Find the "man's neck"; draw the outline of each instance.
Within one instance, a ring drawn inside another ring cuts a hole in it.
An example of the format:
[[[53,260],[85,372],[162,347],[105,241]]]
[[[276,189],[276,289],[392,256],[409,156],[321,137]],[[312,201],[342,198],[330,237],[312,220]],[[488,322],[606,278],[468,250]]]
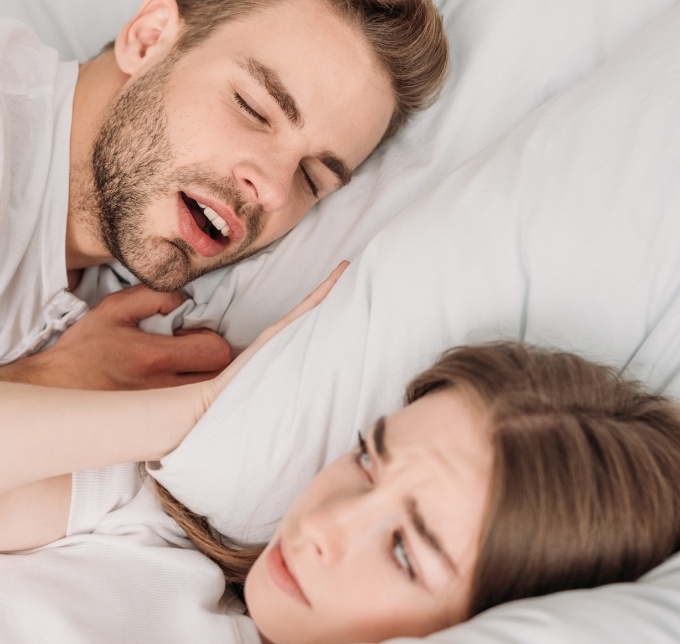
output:
[[[83,274],[83,270],[67,270],[67,276],[68,290],[72,292],[76,289],[80,282]]]
[[[112,52],[107,52],[81,66],[75,91],[70,146],[70,176],[66,242],[66,265],[69,276],[69,288],[73,279],[76,284],[83,268],[107,262],[112,259],[101,239],[98,221],[98,206],[95,195],[91,163],[91,157],[93,144],[105,116],[107,107],[125,82],[126,76],[119,70]]]

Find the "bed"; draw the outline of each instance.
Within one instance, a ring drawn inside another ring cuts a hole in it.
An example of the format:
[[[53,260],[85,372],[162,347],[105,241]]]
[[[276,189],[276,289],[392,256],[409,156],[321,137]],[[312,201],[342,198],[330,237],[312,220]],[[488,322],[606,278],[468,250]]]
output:
[[[665,0],[439,0],[451,43],[453,72],[439,102],[364,165],[349,187],[326,200],[294,231],[270,249],[230,269],[202,278],[189,289],[192,298],[170,315],[146,320],[147,330],[166,333],[179,326],[211,326],[240,349],[304,295],[342,258],[353,263],[325,302],[274,339],[241,372],[177,451],[147,469],[183,502],[208,517],[216,528],[245,540],[265,539],[289,502],[317,468],[352,446],[356,432],[400,405],[404,384],[449,345],[511,337],[568,349],[618,366],[656,389],[680,397],[680,84],[680,5]],[[498,607],[466,623],[425,639],[440,644],[486,644],[588,642],[677,642],[680,638],[680,559],[677,555],[637,582],[525,600]],[[74,0],[56,6],[48,0],[8,0],[0,14],[23,18],[66,56],[85,58],[114,34],[137,2],[97,3]],[[89,271],[84,288],[91,304],[120,286],[115,268]],[[66,605],[53,608],[60,620],[82,621],[83,641],[98,641],[87,615]],[[57,547],[44,555],[47,562],[62,555]]]

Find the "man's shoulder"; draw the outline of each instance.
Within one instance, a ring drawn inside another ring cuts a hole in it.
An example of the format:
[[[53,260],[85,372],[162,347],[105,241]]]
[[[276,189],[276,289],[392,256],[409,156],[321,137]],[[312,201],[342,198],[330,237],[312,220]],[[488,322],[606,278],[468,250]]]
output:
[[[73,97],[77,76],[77,64],[59,62],[56,51],[42,44],[30,28],[16,20],[0,20],[0,311],[0,363],[11,361],[44,344],[62,321],[64,313],[74,309],[65,292],[64,240],[68,205],[69,146]]]
[[[25,24],[17,20],[0,18],[0,91],[7,94],[24,95],[33,98],[52,90],[59,63],[57,51],[43,44],[35,33]]]

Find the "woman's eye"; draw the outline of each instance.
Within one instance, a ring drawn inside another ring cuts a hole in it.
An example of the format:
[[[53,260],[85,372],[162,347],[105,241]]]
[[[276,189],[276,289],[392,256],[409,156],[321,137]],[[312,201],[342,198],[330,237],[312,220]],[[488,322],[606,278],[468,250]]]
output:
[[[302,165],[300,168],[305,180],[308,185],[311,192],[314,198],[318,198],[319,194],[319,189],[308,173]]]
[[[367,472],[370,473],[372,463],[371,458],[365,439],[359,433],[358,437],[359,441],[359,449],[358,454],[357,461],[360,467]]]
[[[235,92],[234,97],[235,101],[242,110],[263,124],[267,124],[267,120],[247,103],[240,94],[236,93]]]
[[[416,576],[414,568],[411,564],[403,537],[400,532],[395,532],[393,536],[392,545],[393,556],[399,568],[406,572],[411,580],[415,580]]]

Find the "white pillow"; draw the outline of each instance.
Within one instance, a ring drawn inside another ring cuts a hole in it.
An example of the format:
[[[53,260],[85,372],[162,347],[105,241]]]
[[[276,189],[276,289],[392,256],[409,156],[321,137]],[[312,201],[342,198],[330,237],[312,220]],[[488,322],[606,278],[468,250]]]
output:
[[[369,245],[323,304],[267,345],[225,391],[181,446],[152,469],[154,476],[191,508],[208,516],[216,528],[239,537],[265,536],[313,471],[352,445],[357,430],[397,407],[405,382],[448,346],[500,337],[518,338],[569,348],[623,367],[658,388],[680,395],[680,254],[677,247],[680,236],[680,94],[676,89],[680,70],[680,7],[668,11],[620,54],[524,120],[511,134],[443,180],[428,195],[402,211]],[[672,559],[646,582],[529,601],[497,611],[435,637],[436,642],[563,642],[563,632],[551,632],[544,610],[559,624],[583,613],[584,594],[610,611],[618,596],[638,598],[663,617],[676,642],[680,634],[680,562]],[[651,642],[659,627],[631,610],[615,620],[592,619],[568,624],[571,641]],[[493,626],[513,624],[510,632]]]
[[[215,524],[226,529],[233,514],[220,515],[213,502],[231,508],[228,489],[240,496],[238,481],[249,481],[253,497],[246,507],[273,521],[282,510],[269,487],[285,488],[285,468],[302,447],[301,463],[293,467],[306,475],[349,445],[355,432],[397,405],[407,378],[431,362],[448,345],[506,336],[572,347],[600,359],[626,365],[657,388],[669,388],[678,368],[676,355],[664,349],[675,341],[676,290],[680,288],[679,219],[675,214],[680,172],[680,128],[677,115],[680,103],[672,78],[680,61],[671,42],[680,7],[664,14],[623,52],[525,119],[512,133],[440,182],[430,193],[400,212],[369,244],[321,307],[265,347],[233,382],[182,446],[166,459],[159,479],[194,509],[214,517]],[[254,486],[257,470],[272,473]],[[238,463],[220,472],[230,454]],[[224,474],[230,485],[213,485]],[[274,507],[271,516],[258,502]]]
[[[646,23],[677,2],[672,0],[457,0],[440,1],[451,46],[453,72],[439,103],[420,116],[382,152],[362,168],[349,186],[323,201],[300,225],[276,246],[228,271],[199,280],[191,291],[199,309],[183,320],[185,326],[202,326],[207,322],[229,340],[238,351],[249,344],[263,327],[278,319],[318,283],[341,259],[355,259],[373,236],[399,211],[411,205],[462,163],[506,134],[526,115],[612,55]]]

